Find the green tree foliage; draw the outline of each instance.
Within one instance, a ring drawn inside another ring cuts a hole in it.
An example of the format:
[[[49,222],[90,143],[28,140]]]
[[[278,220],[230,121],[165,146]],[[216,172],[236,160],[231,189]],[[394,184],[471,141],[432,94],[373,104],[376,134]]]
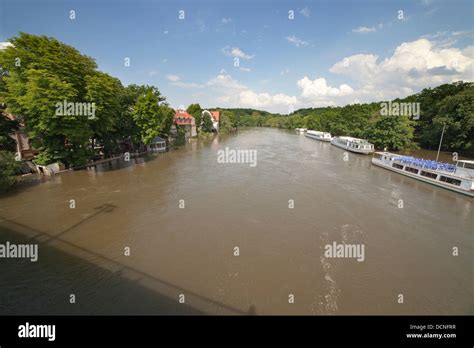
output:
[[[18,130],[19,125],[17,121],[11,120],[8,118],[0,111],[0,150],[15,152],[16,150],[16,144],[14,139],[10,136],[17,128]]]
[[[7,190],[16,183],[16,174],[18,174],[20,165],[15,159],[13,153],[5,151],[0,151],[0,193]]]
[[[95,105],[95,117],[91,120],[90,125],[94,139],[101,140],[105,148],[105,154],[113,153],[116,148],[116,140],[115,133],[117,120],[121,112],[121,96],[123,88],[119,80],[101,72],[98,72],[93,75],[87,76],[86,81],[86,96],[85,100]]]
[[[180,146],[185,144],[186,137],[185,139],[185,129],[182,127],[178,125],[176,125],[176,130],[177,132],[175,141],[175,145]]]
[[[208,113],[204,113],[202,116],[202,123],[201,128],[203,132],[212,132],[213,130],[213,124],[211,118],[211,117]]]
[[[114,138],[121,140],[128,140],[133,144],[137,144],[141,142],[141,138],[140,129],[135,122],[132,115],[133,109],[140,95],[145,94],[147,90],[152,87],[148,86],[131,84],[124,88],[120,96],[120,111],[117,116],[114,134]],[[162,102],[165,98],[158,94],[158,100]]]
[[[437,149],[444,121],[448,121],[445,136],[449,141],[444,143],[443,150],[462,151],[473,154],[474,150],[472,146],[472,122],[470,121],[469,112],[465,108],[470,106],[468,100],[474,88],[474,83],[459,81],[454,83],[441,85],[435,88],[428,88],[423,90],[419,93],[404,99],[407,100],[415,100],[420,103],[421,115],[416,125],[415,140],[419,143],[421,147],[431,149]],[[457,111],[453,101],[463,101],[464,106]],[[458,138],[462,142],[458,143],[452,142],[452,138]],[[462,94],[462,97],[453,99],[448,97],[454,97]],[[461,112],[463,116],[455,115],[456,111]],[[459,138],[456,132],[461,131]],[[464,128],[460,130],[461,123]],[[472,105],[470,108],[472,116]],[[470,139],[467,135],[471,133]],[[453,119],[452,122],[447,119]]]
[[[382,149],[386,148],[389,150],[400,150],[409,148],[414,145],[412,144],[414,128],[413,130],[412,122],[408,116],[380,116],[376,121],[369,126],[364,137],[374,144],[376,148]]]
[[[195,118],[195,124],[197,128],[200,128],[201,127],[202,115],[202,111],[203,111],[199,104],[190,104],[187,109],[186,111]]]
[[[54,159],[62,159],[68,164],[74,165],[84,163],[87,157],[89,138],[94,134],[89,120],[85,117],[71,116],[57,116],[55,104],[65,101],[72,102],[86,102],[87,80],[91,76],[97,74],[95,60],[81,54],[75,49],[52,38],[21,33],[19,37],[15,37],[9,40],[13,45],[0,52],[0,63],[2,74],[3,90],[1,94],[1,101],[7,104],[7,111],[19,117],[24,122],[29,137],[33,139],[36,148],[49,152]]]
[[[222,133],[228,133],[232,131],[235,127],[235,121],[234,119],[235,117],[231,111],[223,111],[225,112],[221,112],[219,120],[219,132]]]
[[[59,76],[51,74],[45,70],[28,69],[27,82],[24,87],[25,93],[17,99],[17,105],[24,113],[19,113],[12,109],[12,113],[22,115],[34,147],[51,154],[53,160],[61,160],[72,165],[79,165],[84,163],[89,153],[88,147],[89,139],[93,134],[90,124],[91,120],[84,116],[56,115],[57,103],[62,104],[64,100],[74,100],[77,94],[72,85],[61,80]]]
[[[172,124],[174,115],[174,111],[165,104],[159,104],[163,99],[157,89],[153,87],[148,89],[146,92],[138,97],[137,101],[133,107],[132,116],[140,130],[141,138],[144,144],[149,144],[156,136],[166,134],[168,133]]]
[[[436,115],[432,120],[432,129],[433,137],[439,140],[443,125],[446,125],[442,149],[447,150],[453,150],[465,153],[474,154],[474,87],[462,91],[455,95],[451,95],[444,98],[438,103],[439,109]],[[434,138],[429,142],[434,144]]]
[[[151,135],[166,135],[173,123],[173,111],[164,103],[165,99],[156,87],[131,85],[124,88],[119,80],[97,70],[96,62],[91,58],[81,54],[77,50],[50,37],[20,33],[20,35],[9,40],[13,45],[0,52],[0,102],[7,106],[6,112],[13,114],[26,126],[26,131],[34,147],[40,151],[38,163],[46,164],[56,161],[61,161],[69,166],[81,165],[94,156],[94,146],[102,146],[106,155],[116,153],[123,142],[138,143],[143,140],[150,141]],[[95,105],[95,115],[58,115],[57,104],[65,102],[69,103]],[[154,115],[148,121],[140,115],[151,113]],[[7,127],[3,118],[0,125],[1,130]]]

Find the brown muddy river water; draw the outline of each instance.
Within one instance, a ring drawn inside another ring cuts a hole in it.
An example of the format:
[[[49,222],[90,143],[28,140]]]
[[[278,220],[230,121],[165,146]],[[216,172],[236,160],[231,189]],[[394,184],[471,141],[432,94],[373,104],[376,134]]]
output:
[[[0,258],[0,314],[362,314],[473,314],[472,249],[473,199],[371,165],[370,156],[351,154],[345,162],[342,149],[286,131],[273,129],[245,129],[234,135],[199,142],[194,141],[179,149],[131,164],[64,173],[38,184],[26,185],[0,198],[0,243],[38,243],[38,262],[25,259]],[[257,150],[257,165],[218,162],[218,150],[231,149]],[[334,243],[364,246],[363,261],[353,257],[330,258],[325,253],[325,247]],[[459,256],[453,256],[453,248],[458,248]],[[75,208],[71,208],[70,200],[75,200]]]

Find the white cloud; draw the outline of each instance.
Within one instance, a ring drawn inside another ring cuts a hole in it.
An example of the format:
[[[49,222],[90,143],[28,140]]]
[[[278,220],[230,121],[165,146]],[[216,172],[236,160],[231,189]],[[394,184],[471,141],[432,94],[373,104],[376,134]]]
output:
[[[172,85],[178,87],[187,89],[196,88],[203,88],[204,86],[204,85],[196,83],[191,82],[177,81],[176,82],[172,82]]]
[[[205,84],[210,87],[214,87],[220,89],[224,92],[227,92],[234,93],[245,89],[248,88],[238,82],[237,80],[233,79],[230,75],[226,73],[227,74],[220,74],[210,80]]]
[[[242,71],[246,72],[250,72],[252,70],[250,68],[242,67],[240,67],[239,70]]]
[[[382,60],[376,55],[370,54],[359,54],[348,57],[335,64],[330,68],[330,72],[350,77],[358,87],[353,94],[362,101],[370,101],[403,97],[427,87],[431,87],[446,83],[450,83],[458,80],[473,81],[474,61],[471,48],[467,47],[462,50],[455,48],[438,47],[425,37],[412,42],[403,43],[396,48],[392,55]]]
[[[243,107],[260,108],[275,112],[288,112],[288,105],[296,105],[298,101],[297,97],[287,95],[282,93],[272,94],[265,91],[259,92],[255,91],[233,78],[228,74],[223,72],[201,84],[195,83],[186,83],[179,81],[172,84],[184,88],[202,88],[203,93],[200,99],[200,104],[205,105],[227,107]]]
[[[309,44],[308,42],[301,39],[295,36],[289,36],[285,38],[287,41],[293,44],[297,47],[306,46]]]
[[[227,46],[223,48],[222,51],[224,54],[229,56],[236,57],[244,59],[251,59],[255,56],[244,53],[240,48],[236,47],[233,47]]]
[[[376,28],[374,27],[370,27],[360,26],[360,27],[353,29],[352,28],[352,32],[357,33],[364,33],[375,32],[376,30]]]
[[[311,13],[309,9],[307,7],[303,8],[300,12],[300,14],[301,14],[305,17],[309,18]]]
[[[208,81],[206,85],[213,89],[214,93],[217,93],[216,101],[227,106],[238,107],[264,108],[276,112],[287,112],[287,105],[294,105],[298,103],[297,97],[280,93],[276,94],[271,94],[267,92],[256,92],[234,79],[229,74],[221,74],[216,77]]]
[[[205,87],[201,84],[195,83],[182,81],[180,77],[176,75],[170,74],[166,76],[169,81],[171,81],[171,85],[178,87],[187,89],[196,88],[200,88]]]
[[[152,77],[158,74],[158,71],[152,70],[153,71],[149,71],[148,74],[151,78]]]
[[[14,45],[9,42],[0,42],[0,50],[3,50],[9,47],[13,46]]]
[[[306,76],[301,79],[297,81],[297,85],[301,90],[301,95],[305,102],[308,103],[312,106],[325,106],[334,105],[338,104],[338,98],[350,96],[354,91],[350,86],[346,84],[342,84],[338,87],[332,87],[328,85],[325,78],[317,78],[313,81]]]
[[[296,97],[283,94],[278,94],[272,95],[268,93],[257,93],[251,90],[245,90],[240,93],[239,98],[240,105],[247,107],[257,108],[266,107],[264,108],[279,106],[287,106],[296,104],[298,101]]]
[[[221,21],[222,24],[227,24],[233,21],[232,20],[229,16],[229,18],[222,18]]]
[[[180,77],[176,75],[170,74],[168,76],[167,74],[167,79],[170,81],[175,82],[180,80]]]
[[[342,84],[338,87],[340,88],[328,86],[325,78],[319,78],[312,80],[305,76],[304,78],[297,81],[297,84],[300,89],[302,89],[302,97],[334,97],[345,96],[349,95],[353,93],[353,89],[346,84]]]

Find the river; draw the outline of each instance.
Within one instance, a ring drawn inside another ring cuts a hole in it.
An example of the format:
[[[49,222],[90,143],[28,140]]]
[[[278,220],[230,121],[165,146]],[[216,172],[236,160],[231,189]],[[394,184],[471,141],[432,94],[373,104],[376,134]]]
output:
[[[118,165],[101,165],[95,169],[62,173],[37,184],[25,185],[0,198],[0,243],[39,243],[38,262],[22,259],[0,259],[0,314],[326,314],[473,314],[472,260],[473,202],[471,198],[370,165],[370,156],[351,154],[344,161],[344,151],[329,144],[316,141],[286,130],[252,128],[205,141],[193,141],[174,151]],[[218,151],[227,148],[257,150],[256,166],[240,163],[217,163]],[[327,257],[325,247],[334,243],[364,245],[364,259]]]

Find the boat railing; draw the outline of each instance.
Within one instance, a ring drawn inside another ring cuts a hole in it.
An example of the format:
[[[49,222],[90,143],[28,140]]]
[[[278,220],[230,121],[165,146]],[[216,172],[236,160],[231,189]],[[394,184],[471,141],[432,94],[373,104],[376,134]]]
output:
[[[456,172],[456,166],[453,164],[439,162],[432,160],[423,159],[407,156],[399,156],[394,158],[394,160],[402,163],[419,167],[434,170],[436,171],[439,170],[453,173]]]

